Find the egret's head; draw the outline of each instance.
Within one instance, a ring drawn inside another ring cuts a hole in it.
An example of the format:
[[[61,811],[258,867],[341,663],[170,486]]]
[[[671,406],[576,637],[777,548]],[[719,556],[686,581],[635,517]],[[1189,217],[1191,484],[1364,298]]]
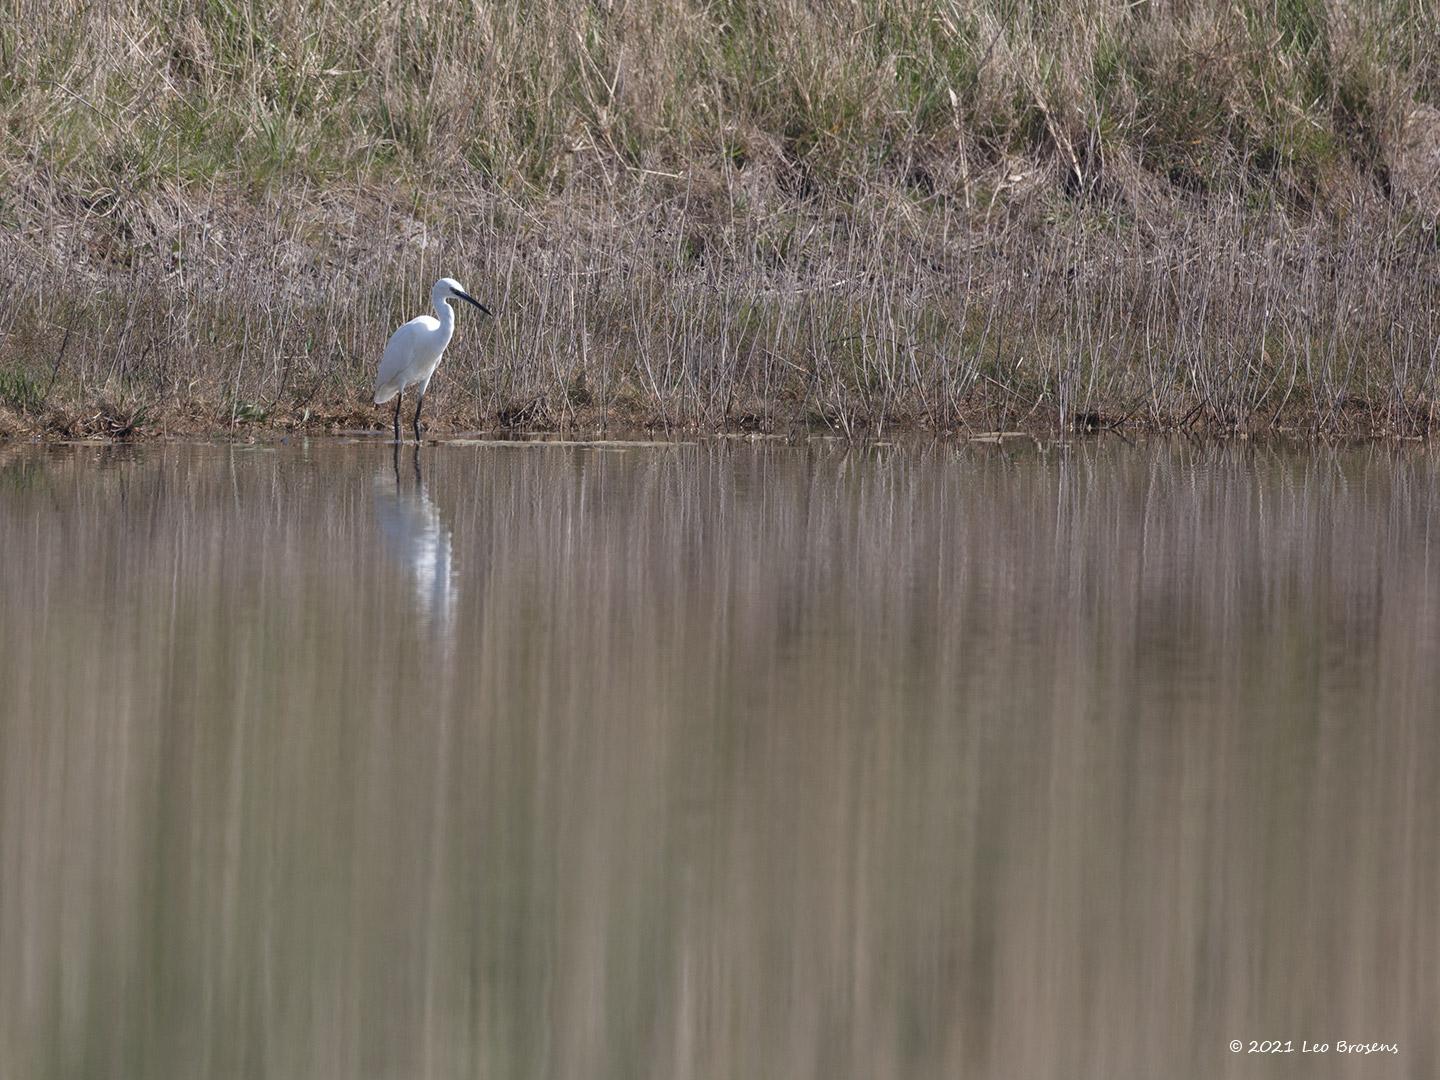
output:
[[[440,303],[453,299],[467,302],[475,306],[487,315],[492,315],[490,309],[467,293],[457,280],[446,277],[439,280],[432,291],[432,298],[438,310]]]

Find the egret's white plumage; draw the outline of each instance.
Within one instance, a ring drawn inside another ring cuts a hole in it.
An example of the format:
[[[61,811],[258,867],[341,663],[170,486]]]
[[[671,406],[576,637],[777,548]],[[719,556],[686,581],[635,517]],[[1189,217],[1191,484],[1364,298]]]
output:
[[[420,434],[420,412],[427,387],[454,332],[455,314],[449,300],[462,300],[472,304],[488,315],[490,310],[468,294],[456,279],[445,277],[436,282],[431,294],[431,302],[438,316],[422,315],[403,324],[391,337],[382,355],[373,394],[374,404],[382,404],[397,397],[394,422],[395,436],[399,440],[400,397],[410,385],[419,385],[414,424],[416,439]]]

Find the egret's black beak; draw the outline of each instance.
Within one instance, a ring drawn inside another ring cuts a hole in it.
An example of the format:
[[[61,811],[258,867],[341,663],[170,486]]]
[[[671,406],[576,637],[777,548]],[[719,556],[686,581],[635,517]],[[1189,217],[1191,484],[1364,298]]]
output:
[[[460,299],[466,301],[475,306],[487,315],[493,317],[493,314],[489,308],[468,294],[460,290],[452,290],[453,294]]]

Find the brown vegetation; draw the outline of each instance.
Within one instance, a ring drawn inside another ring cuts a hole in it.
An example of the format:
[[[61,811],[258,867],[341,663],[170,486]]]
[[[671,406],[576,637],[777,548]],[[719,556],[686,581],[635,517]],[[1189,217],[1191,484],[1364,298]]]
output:
[[[382,3],[358,19],[322,3],[150,2],[122,12],[62,0],[36,10],[12,0],[0,25],[0,432],[108,436],[253,426],[330,430],[384,424],[365,393],[386,334],[422,308],[432,279],[448,272],[498,309],[494,324],[466,318],[426,406],[435,427],[769,429],[820,423],[850,434],[907,426],[962,432],[1021,426],[1428,432],[1440,386],[1440,112],[1440,24],[1428,3],[1123,3],[939,5],[554,1],[512,9]]]

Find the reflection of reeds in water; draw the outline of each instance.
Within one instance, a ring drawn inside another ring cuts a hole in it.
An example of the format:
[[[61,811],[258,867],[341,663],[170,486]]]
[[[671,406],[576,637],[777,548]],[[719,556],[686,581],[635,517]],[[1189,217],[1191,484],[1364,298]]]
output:
[[[444,509],[467,588],[454,599],[451,660],[427,665],[432,639],[414,587],[375,530],[377,448],[291,452],[156,448],[125,457],[58,451],[22,484],[0,483],[0,686],[0,1070],[8,1075],[613,1076],[1250,1076],[1225,1044],[1266,1031],[1400,1042],[1400,1057],[1338,1063],[1328,1075],[1399,1077],[1434,1072],[1436,845],[1440,604],[1432,553],[1437,462],[1429,452],[1081,447],[1052,452],[695,447],[623,453],[537,448],[447,450],[426,461],[427,494]]]

